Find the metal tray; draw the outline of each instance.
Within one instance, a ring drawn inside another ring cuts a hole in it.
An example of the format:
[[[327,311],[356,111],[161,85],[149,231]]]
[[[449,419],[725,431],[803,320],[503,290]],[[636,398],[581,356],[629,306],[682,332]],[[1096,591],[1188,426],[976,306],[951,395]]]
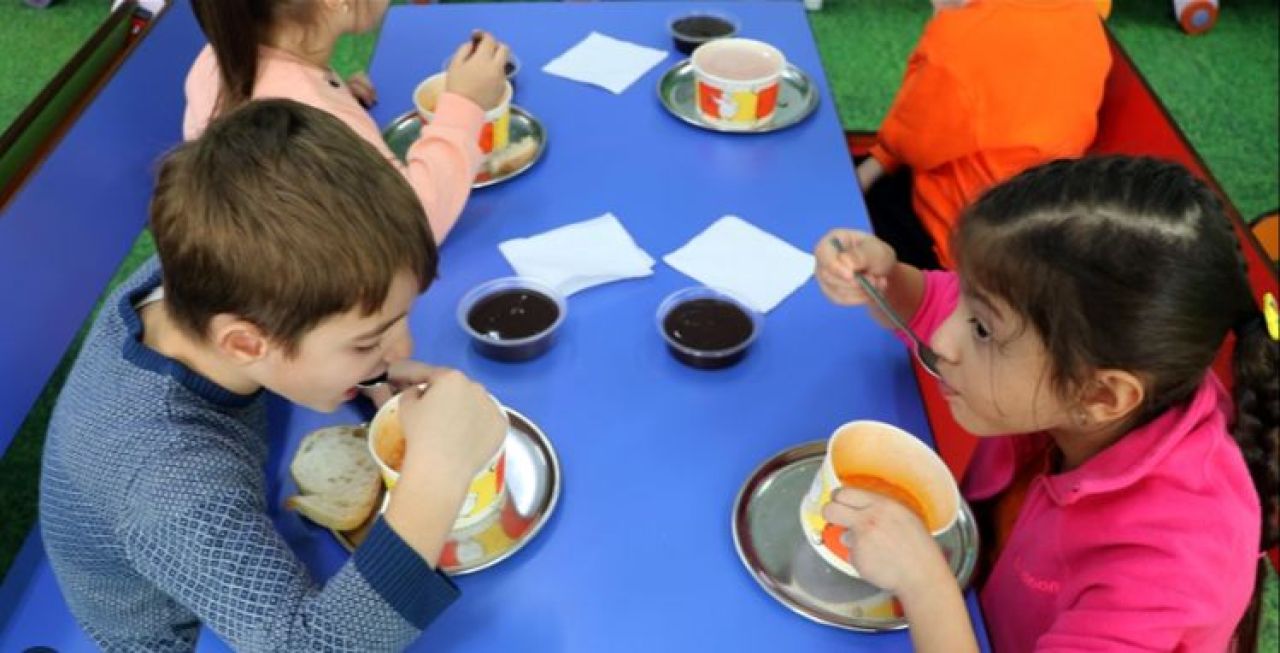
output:
[[[678,63],[663,75],[658,84],[658,95],[664,107],[678,118],[690,124],[709,130],[733,133],[764,133],[780,130],[802,121],[815,110],[819,102],[818,90],[806,73],[792,64],[788,64],[781,77],[776,113],[772,121],[760,126],[743,129],[730,129],[707,122],[699,114],[696,107],[694,75],[691,60],[687,59]]]
[[[487,157],[473,184],[474,189],[482,188],[500,183],[520,175],[533,166],[542,156],[546,148],[547,138],[545,129],[540,121],[526,110],[513,104],[510,108],[509,139],[510,147],[526,138],[534,139],[534,149],[532,155],[515,165],[509,166],[504,170],[496,172],[490,168],[490,159]],[[409,148],[419,137],[423,123],[416,111],[410,111],[391,121],[382,131],[382,135],[390,150],[403,162]]]
[[[561,490],[562,479],[559,459],[550,441],[537,425],[515,410],[506,407],[510,426],[505,442],[507,495],[491,516],[471,526],[451,533],[438,564],[442,571],[455,576],[479,571],[495,565],[516,553],[537,535],[555,510]],[[385,506],[388,497],[384,489],[379,509],[361,526],[351,531],[333,532],[339,543],[349,551],[362,542],[375,519]]]
[[[800,503],[821,463],[826,447],[825,440],[795,446],[770,458],[751,474],[735,500],[732,522],[733,535],[738,554],[746,568],[766,591],[789,609],[815,622],[849,630],[876,632],[901,629],[907,626],[893,596],[874,586],[840,572],[822,559],[805,539],[797,515]],[[977,528],[970,508],[962,500],[960,515],[955,525],[938,538],[961,587],[967,586],[977,561],[979,545]]]

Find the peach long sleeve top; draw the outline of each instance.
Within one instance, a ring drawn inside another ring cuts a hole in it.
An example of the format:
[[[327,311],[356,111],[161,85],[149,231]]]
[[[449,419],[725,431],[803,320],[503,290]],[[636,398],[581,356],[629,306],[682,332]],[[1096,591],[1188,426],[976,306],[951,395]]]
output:
[[[460,216],[483,158],[478,141],[485,113],[472,100],[448,92],[441,96],[433,122],[422,129],[421,137],[408,150],[405,163],[401,163],[384,142],[379,129],[367,111],[358,103],[345,84],[333,71],[320,67],[281,50],[263,46],[260,50],[259,71],[252,95],[253,99],[277,98],[292,99],[332,114],[377,148],[387,161],[403,173],[421,202],[437,242],[442,242]],[[185,85],[187,103],[183,126],[184,139],[190,140],[199,136],[213,117],[221,84],[217,61],[211,47],[206,46],[198,56],[188,74]]]

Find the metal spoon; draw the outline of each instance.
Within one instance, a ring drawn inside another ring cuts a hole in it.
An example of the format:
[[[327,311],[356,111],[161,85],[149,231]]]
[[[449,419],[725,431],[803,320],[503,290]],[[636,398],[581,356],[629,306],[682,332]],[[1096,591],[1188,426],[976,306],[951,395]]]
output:
[[[362,390],[369,390],[384,384],[388,383],[388,373],[385,372],[377,376],[367,379],[356,384],[356,387]]]
[[[853,276],[860,285],[865,293],[872,298],[882,312],[898,330],[907,335],[913,343],[913,352],[924,369],[935,378],[942,379],[938,369],[939,356],[910,329],[907,324],[889,304],[883,296],[861,272],[855,272]],[[843,254],[847,251],[843,244],[834,236],[829,239],[830,243],[837,252]]]

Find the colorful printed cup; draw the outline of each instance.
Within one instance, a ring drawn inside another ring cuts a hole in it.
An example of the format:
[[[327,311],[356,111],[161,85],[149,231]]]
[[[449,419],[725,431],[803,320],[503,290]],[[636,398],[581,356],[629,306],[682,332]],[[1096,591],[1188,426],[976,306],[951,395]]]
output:
[[[494,453],[487,464],[472,479],[463,505],[453,526],[453,530],[464,529],[484,520],[499,509],[507,492],[505,474],[505,444]],[[368,431],[368,442],[370,453],[380,468],[384,482],[388,490],[392,490],[397,483],[405,449],[405,438],[398,414],[399,394],[381,407],[370,424]],[[505,408],[494,398],[494,403],[505,415]]]
[[[479,143],[480,148],[485,155],[504,149],[509,143],[510,119],[510,106],[513,94],[513,88],[510,82],[506,82],[503,96],[498,105],[485,113],[485,122],[482,128]],[[439,73],[429,77],[418,85],[414,92],[414,102],[420,117],[428,124],[433,120],[436,104],[445,87],[445,73]]]
[[[463,567],[472,567],[503,552],[510,550],[532,525],[534,519],[520,515],[514,500],[500,501],[499,509],[472,525],[452,531],[440,554],[439,566],[447,570]]]
[[[781,75],[786,66],[785,58],[779,50],[764,42],[749,39],[730,38],[714,40],[700,46],[693,52],[692,61],[696,86],[696,100],[700,116],[709,123],[727,130],[748,130],[768,123],[775,116]]]
[[[911,434],[887,424],[871,421],[855,421],[839,426],[828,441],[827,452],[807,494],[801,502],[799,516],[806,539],[819,555],[838,570],[854,577],[861,576],[849,561],[851,552],[841,539],[846,529],[829,522],[822,516],[822,510],[832,499],[833,490],[842,487],[855,487],[885,495],[900,502],[920,517],[931,534],[936,537],[947,531],[958,518],[960,501],[958,488],[947,466],[935,452]]]

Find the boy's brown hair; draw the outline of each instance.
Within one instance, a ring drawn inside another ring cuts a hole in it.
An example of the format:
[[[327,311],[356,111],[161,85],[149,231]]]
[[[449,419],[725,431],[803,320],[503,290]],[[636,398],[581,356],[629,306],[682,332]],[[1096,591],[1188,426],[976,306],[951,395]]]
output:
[[[162,162],[150,208],[150,223],[161,263],[167,306],[175,322],[193,337],[205,338],[212,317],[229,313],[251,321],[289,354],[295,354],[303,336],[325,319],[358,307],[367,315],[376,312],[384,302],[393,277],[405,268],[414,273],[423,291],[436,276],[437,248],[420,202],[404,178],[375,149],[333,116],[291,100],[254,101],[212,123],[200,138],[176,148]]]

